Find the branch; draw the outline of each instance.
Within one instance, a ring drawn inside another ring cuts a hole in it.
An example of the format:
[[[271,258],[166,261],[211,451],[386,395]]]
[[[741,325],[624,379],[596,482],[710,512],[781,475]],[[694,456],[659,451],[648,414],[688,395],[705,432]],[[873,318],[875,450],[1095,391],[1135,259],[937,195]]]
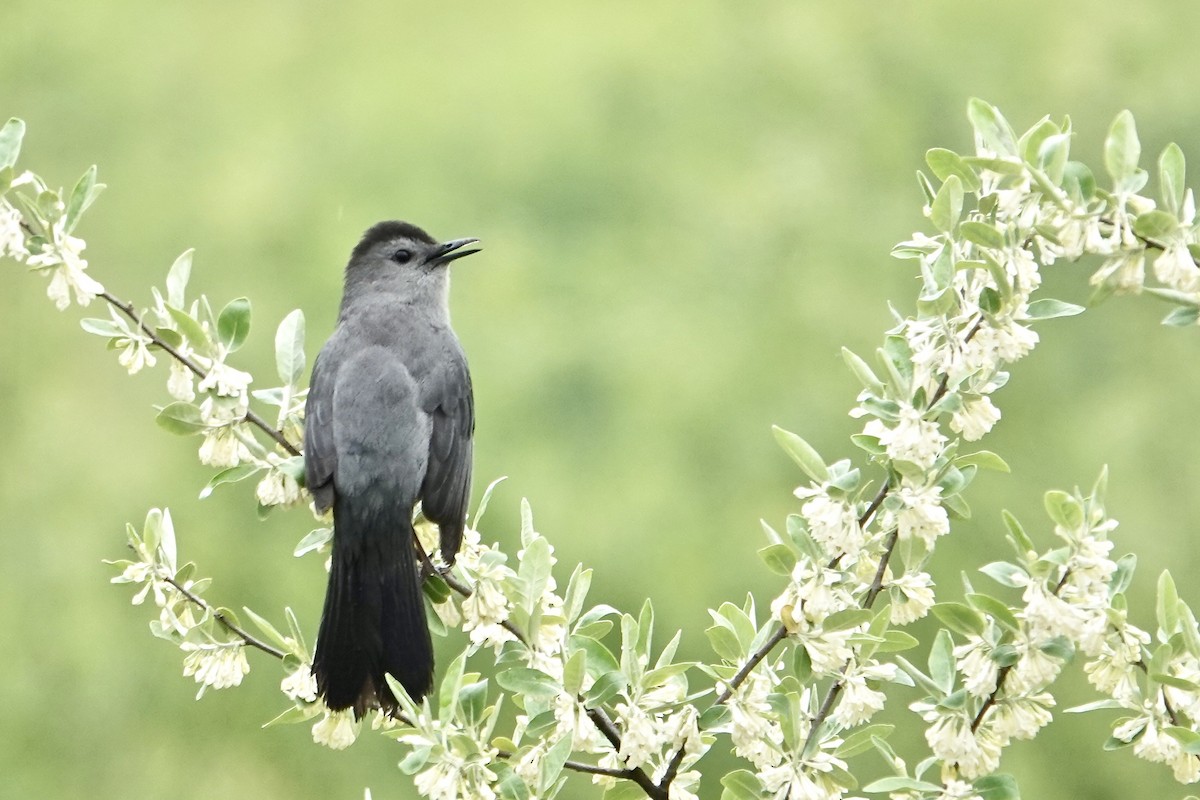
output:
[[[278,659],[283,659],[287,654],[258,639],[231,621],[221,612],[206,601],[191,592],[179,583],[172,577],[160,577],[160,579],[171,585],[189,601],[213,616],[213,618],[227,630],[242,639],[245,644],[260,650]]]
[[[128,317],[151,341],[203,380],[207,375],[207,371],[190,358],[168,343],[152,328],[146,324],[131,302],[124,301],[105,290],[99,296]],[[290,443],[282,433],[269,424],[251,408],[246,410],[245,421],[257,427],[293,457],[301,455],[301,451]]]

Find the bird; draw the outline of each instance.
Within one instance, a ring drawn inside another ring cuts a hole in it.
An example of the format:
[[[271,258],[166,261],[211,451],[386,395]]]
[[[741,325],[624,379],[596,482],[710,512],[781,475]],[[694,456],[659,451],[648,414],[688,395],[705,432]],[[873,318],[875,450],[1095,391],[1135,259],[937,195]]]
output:
[[[334,533],[326,594],[312,665],[317,691],[331,711],[352,708],[357,719],[375,707],[394,715],[399,705],[384,676],[390,673],[417,703],[432,689],[434,670],[433,650],[424,607],[413,522],[414,507],[419,503],[424,517],[438,525],[441,557],[451,566],[462,541],[470,492],[475,419],[471,379],[464,351],[449,321],[449,265],[477,251],[475,237],[440,242],[414,224],[390,219],[368,228],[354,248],[345,269],[343,294],[335,329],[315,359],[305,409],[304,459],[306,484],[318,513],[332,509]]]

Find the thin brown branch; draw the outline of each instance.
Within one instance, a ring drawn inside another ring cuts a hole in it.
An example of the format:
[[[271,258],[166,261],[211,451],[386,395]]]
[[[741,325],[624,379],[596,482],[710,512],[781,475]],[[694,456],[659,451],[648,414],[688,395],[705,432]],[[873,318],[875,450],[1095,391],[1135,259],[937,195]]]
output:
[[[164,340],[153,328],[146,324],[132,303],[122,300],[109,292],[104,290],[99,296],[134,322],[143,333],[155,344],[196,375],[202,379],[207,376],[207,371],[192,359]],[[268,423],[252,409],[246,409],[245,421],[257,427],[288,453],[295,457],[301,455],[301,451],[289,442],[280,431]]]
[[[600,775],[621,779],[632,779],[630,770],[603,767],[596,765],[571,760],[567,760],[563,765],[565,769],[587,774]],[[497,757],[508,760],[515,758],[517,754],[506,750],[497,750]]]
[[[283,659],[286,654],[250,634],[230,620],[222,613],[210,604],[187,589],[172,577],[161,577],[189,601],[211,615],[223,627],[231,633],[242,639],[244,643],[278,659]]]

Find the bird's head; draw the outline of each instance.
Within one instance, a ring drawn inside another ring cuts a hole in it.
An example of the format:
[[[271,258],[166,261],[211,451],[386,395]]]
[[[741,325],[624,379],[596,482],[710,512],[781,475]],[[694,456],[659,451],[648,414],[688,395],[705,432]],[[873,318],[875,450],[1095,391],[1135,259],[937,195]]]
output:
[[[353,251],[346,269],[346,301],[362,296],[387,297],[388,301],[445,307],[449,281],[447,266],[454,260],[479,251],[466,246],[479,242],[474,238],[463,238],[440,242],[415,225],[399,221],[383,221],[367,230]]]

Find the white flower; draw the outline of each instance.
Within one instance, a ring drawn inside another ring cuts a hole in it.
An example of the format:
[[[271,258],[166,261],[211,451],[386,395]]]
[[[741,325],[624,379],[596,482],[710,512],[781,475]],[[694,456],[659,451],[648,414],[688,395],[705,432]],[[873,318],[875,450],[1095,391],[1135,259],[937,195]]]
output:
[[[976,792],[972,784],[956,779],[952,779],[945,782],[942,794],[938,796],[937,800],[982,800],[981,796]]]
[[[644,766],[651,757],[659,753],[664,743],[661,739],[654,719],[637,705],[629,703],[618,703],[615,708],[618,724],[622,732],[619,755],[629,769]]]
[[[823,492],[806,501],[801,509],[801,514],[807,520],[810,534],[815,541],[823,545],[832,553],[846,553],[853,556],[863,547],[864,537],[856,512],[851,505],[843,500],[836,500]],[[796,493],[799,497],[803,491],[806,495],[809,490],[799,489]]]
[[[495,800],[496,794],[491,785],[498,776],[488,768],[482,759],[489,755],[461,757],[452,748],[442,752],[439,759],[433,760],[433,764],[414,778],[414,784],[419,793],[434,800]]]
[[[941,504],[941,488],[936,486],[917,487],[908,484],[907,479],[895,495],[904,502],[904,507],[895,514],[900,539],[922,538],[931,549],[936,538],[949,532],[950,528],[947,511]]]
[[[207,430],[204,435],[204,440],[199,450],[199,459],[203,464],[222,469],[236,466],[244,460],[250,460],[252,456],[246,447],[237,436],[232,425],[227,425]]]
[[[249,374],[231,367],[219,359],[210,362],[205,377],[200,381],[198,389],[201,393],[213,391],[219,396],[228,397],[243,397],[253,377]]]
[[[967,401],[959,409],[953,412],[950,423],[951,429],[962,434],[963,438],[968,441],[977,441],[989,432],[997,421],[1002,417],[999,409],[995,407],[988,396],[984,395]]]
[[[1130,252],[1126,251],[1119,252],[1104,262],[1090,278],[1090,283],[1095,286],[1108,284],[1113,286],[1118,293],[1140,293],[1145,281],[1144,248]]]
[[[968,642],[954,648],[953,653],[957,661],[957,668],[964,678],[963,684],[968,693],[976,697],[987,697],[995,690],[998,678],[998,665],[991,655],[991,646],[980,637],[972,637]]]
[[[1164,249],[1154,261],[1154,272],[1158,280],[1170,287],[1180,291],[1193,292],[1200,290],[1200,271],[1184,241],[1176,241]]]
[[[124,339],[118,362],[121,366],[126,368],[130,375],[136,374],[145,366],[154,366],[156,362],[154,355],[149,351],[146,340],[139,337]]]
[[[730,711],[729,733],[736,755],[753,763],[758,770],[779,764],[782,757],[783,732],[779,724],[770,718],[771,707],[767,699],[776,677],[766,667],[762,671],[752,672],[730,698],[727,704]]]
[[[700,800],[697,793],[700,783],[701,773],[696,770],[677,773],[675,779],[671,784],[668,791],[668,800]]]
[[[270,469],[256,487],[256,498],[261,506],[291,505],[301,501],[301,491],[296,481],[290,474],[278,469]]]
[[[19,261],[23,261],[30,253],[25,245],[25,234],[21,226],[21,213],[5,200],[0,199],[0,258],[7,255]]]
[[[869,665],[848,670],[843,678],[843,696],[832,715],[833,719],[845,728],[851,727],[865,722],[884,707],[886,696],[883,692],[873,689],[867,684],[868,680],[889,680],[895,677],[896,669],[895,664],[867,664]]]
[[[922,412],[907,404],[901,408],[898,422],[891,429],[880,419],[871,419],[864,427],[864,434],[876,437],[892,459],[911,462],[924,469],[929,469],[945,447],[946,437],[939,432],[937,424],[923,419]]]
[[[785,610],[788,615],[803,614],[808,621],[817,623],[836,611],[854,606],[856,601],[845,586],[847,576],[840,571],[816,565],[807,556],[798,560],[792,571],[791,582],[781,595],[772,603],[772,613],[782,620]]]
[[[846,763],[825,750],[841,744],[841,739],[827,739],[821,743],[821,750],[804,759],[797,758],[786,760],[779,765],[761,770],[759,774],[763,787],[769,792],[773,792],[776,800],[840,800],[846,790],[834,780],[831,774],[834,769],[845,770]]]
[[[312,729],[312,737],[314,742],[324,745],[334,750],[343,750],[355,742],[361,725],[355,721],[351,710],[332,711],[327,709],[322,719],[315,723]]]
[[[172,359],[170,365],[170,369],[167,387],[168,392],[174,399],[190,403],[195,397],[193,386],[194,375],[191,370],[179,361]]]
[[[51,231],[51,240],[42,252],[28,257],[26,261],[27,266],[48,268],[52,273],[47,293],[59,310],[64,310],[70,303],[70,295],[73,290],[76,300],[80,306],[87,306],[93,298],[105,291],[101,284],[86,274],[87,262],[79,255],[86,246],[84,240],[65,234],[65,217],[55,223]]]
[[[971,779],[994,772],[998,766],[1003,745],[998,736],[985,726],[972,733],[970,719],[958,712],[940,714],[934,710],[922,715],[926,720],[934,722],[926,732],[926,739],[934,754],[949,765],[958,767],[963,778]]]
[[[1056,704],[1052,695],[1043,692],[1035,695],[1019,697],[1007,697],[996,704],[988,718],[988,724],[1004,739],[1032,739],[1037,735],[1038,731],[1052,720],[1052,713],[1048,710]]]
[[[471,595],[462,601],[463,630],[469,633],[474,644],[499,646],[514,636],[500,624],[508,619],[509,611],[508,599],[501,590],[498,582],[490,577],[481,576],[476,582]]]
[[[204,688],[209,686],[219,689],[240,685],[243,676],[249,672],[249,665],[245,657],[244,648],[240,643],[201,645],[185,642],[180,647],[185,652],[183,676],[193,676]]]
[[[1064,663],[1057,658],[1048,654],[1037,645],[1040,643],[1023,634],[1018,636],[1013,643],[1021,656],[1007,676],[1005,686],[1006,691],[1014,695],[1028,694],[1039,691],[1048,685],[1057,677]]]
[[[926,616],[935,601],[932,578],[926,572],[910,572],[898,578],[893,579],[888,583],[889,595],[892,602],[890,617],[892,624],[905,625]]]
[[[288,675],[281,682],[281,691],[292,700],[299,700],[310,703],[315,702],[317,695],[317,686],[315,678],[309,665],[302,665],[301,667]]]

